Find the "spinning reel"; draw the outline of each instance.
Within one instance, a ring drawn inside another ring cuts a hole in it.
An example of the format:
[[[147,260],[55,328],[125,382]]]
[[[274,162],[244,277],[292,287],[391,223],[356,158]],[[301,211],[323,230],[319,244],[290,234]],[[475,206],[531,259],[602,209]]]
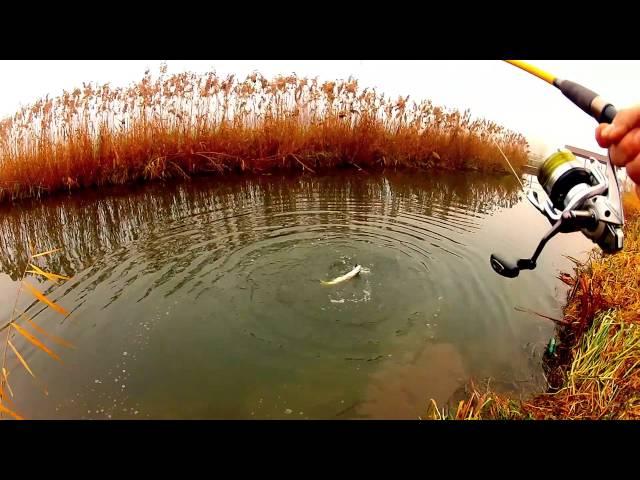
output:
[[[606,175],[601,172],[595,159],[590,159],[590,163],[580,162],[570,151],[558,151],[547,158],[538,170],[537,178],[545,193],[530,190],[527,195],[528,200],[548,219],[552,226],[541,239],[532,257],[527,259],[510,260],[496,254],[491,255],[490,262],[493,269],[503,277],[516,278],[521,270],[533,270],[536,266],[536,261],[549,240],[559,233],[581,232],[608,253],[615,253],[623,249],[623,236],[624,216],[616,171],[609,158],[606,164]],[[564,94],[584,111],[603,123],[611,123],[616,113],[615,108],[601,99],[597,94],[573,82],[558,79],[529,65],[519,61],[509,61],[515,65],[558,87]]]
[[[536,266],[536,262],[547,242],[557,234],[579,231],[598,245],[607,253],[614,253],[623,249],[623,232],[624,218],[617,177],[610,162],[607,162],[607,176],[603,174],[596,165],[597,161],[591,158],[590,164],[584,165],[570,151],[559,151],[548,157],[539,169],[537,177],[546,195],[530,189],[526,198],[552,223],[551,229],[543,236],[531,258],[512,261],[492,253],[490,259],[491,265],[496,272],[503,276],[511,278],[517,277],[521,270],[533,270]]]

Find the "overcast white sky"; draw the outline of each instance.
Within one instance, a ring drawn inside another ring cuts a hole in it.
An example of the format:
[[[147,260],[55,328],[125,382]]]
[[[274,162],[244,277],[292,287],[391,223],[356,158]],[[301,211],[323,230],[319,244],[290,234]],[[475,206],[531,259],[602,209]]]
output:
[[[367,60],[305,61],[283,60],[233,61],[227,60],[187,61],[167,60],[169,74],[187,70],[201,72],[214,69],[221,74],[233,73],[243,76],[257,69],[267,77],[294,72],[301,76],[317,76],[323,80],[346,78],[351,75],[359,79],[361,87],[374,87],[388,95],[410,95],[414,99],[431,99],[434,103],[457,108],[470,108],[473,115],[488,118],[526,135],[535,149],[546,153],[566,144],[570,144],[602,153],[594,139],[595,121],[575,107],[556,89],[512,66],[498,60],[480,61],[381,61]],[[87,81],[123,86],[141,78],[146,68],[158,73],[161,60],[89,61],[0,61],[0,117],[13,114],[21,104],[27,104],[46,94],[58,95],[65,89],[70,90]],[[640,61],[590,61],[530,60],[534,64],[560,77],[576,81],[601,94],[619,108],[640,103]]]

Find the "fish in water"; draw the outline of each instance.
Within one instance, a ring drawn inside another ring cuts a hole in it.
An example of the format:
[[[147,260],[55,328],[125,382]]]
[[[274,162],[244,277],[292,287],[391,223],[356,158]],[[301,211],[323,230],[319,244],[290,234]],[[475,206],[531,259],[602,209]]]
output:
[[[350,279],[358,275],[362,269],[362,265],[356,265],[351,271],[345,274],[330,281],[320,281],[324,285],[335,285],[342,282]]]

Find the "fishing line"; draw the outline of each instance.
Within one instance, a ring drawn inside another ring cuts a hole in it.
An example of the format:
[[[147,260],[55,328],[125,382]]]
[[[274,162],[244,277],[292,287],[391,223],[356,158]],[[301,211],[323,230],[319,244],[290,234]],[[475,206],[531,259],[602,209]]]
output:
[[[511,170],[521,186],[523,190],[524,191],[525,191],[525,187],[520,178],[516,173],[512,166],[507,157],[502,150],[495,140],[494,138],[493,141],[496,146],[497,147],[509,166]]]

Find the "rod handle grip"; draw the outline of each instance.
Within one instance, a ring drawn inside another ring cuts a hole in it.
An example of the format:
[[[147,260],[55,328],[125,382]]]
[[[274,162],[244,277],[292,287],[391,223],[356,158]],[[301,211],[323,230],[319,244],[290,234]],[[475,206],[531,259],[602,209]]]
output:
[[[603,110],[599,118],[597,119],[599,123],[602,123],[611,124],[617,113],[617,112],[616,108],[612,105],[608,104]]]
[[[614,117],[616,116],[617,112],[614,106],[608,103],[605,103],[597,93],[573,81],[557,79],[554,82],[555,86],[560,89],[563,94],[577,106],[586,113],[594,118],[600,123],[612,123]]]

